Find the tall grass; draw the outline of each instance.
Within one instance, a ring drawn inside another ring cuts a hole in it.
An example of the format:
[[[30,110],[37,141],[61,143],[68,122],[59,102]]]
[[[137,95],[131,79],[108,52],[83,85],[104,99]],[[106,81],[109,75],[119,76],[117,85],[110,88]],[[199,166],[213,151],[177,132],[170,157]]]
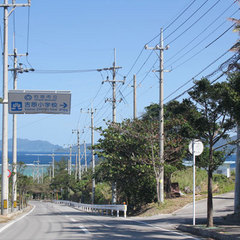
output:
[[[180,188],[182,192],[183,190],[184,192],[185,188],[190,188],[191,192],[193,188],[193,172],[191,167],[187,168],[187,169],[175,172],[172,176],[171,182],[178,182]],[[200,187],[201,188],[201,192],[206,192],[207,190],[207,171],[204,171],[206,170],[196,168],[196,177],[195,179],[196,187]]]
[[[190,188],[191,192],[193,188],[193,174],[192,167],[189,167],[184,170],[178,171],[173,174],[171,180],[173,182],[178,182],[179,184],[180,190],[184,192],[185,188]],[[234,180],[235,176],[230,176],[232,177],[228,178],[224,175],[218,174],[214,174],[213,177],[213,192],[221,193],[225,193],[234,190]],[[202,169],[196,168],[196,187],[200,187],[199,190],[203,193],[207,193],[207,183],[208,175],[206,170]]]

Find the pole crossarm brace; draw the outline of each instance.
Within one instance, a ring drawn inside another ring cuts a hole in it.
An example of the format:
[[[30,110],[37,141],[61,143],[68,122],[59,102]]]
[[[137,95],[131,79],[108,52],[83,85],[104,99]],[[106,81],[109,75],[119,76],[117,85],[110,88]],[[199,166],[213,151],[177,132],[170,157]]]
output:
[[[100,72],[101,71],[113,70],[116,69],[122,69],[122,67],[116,66],[117,67],[112,67],[106,68],[98,69],[96,70]]]
[[[15,67],[7,70],[10,71],[16,71],[18,73],[31,72],[32,70],[32,72],[36,70],[32,68],[25,68],[25,69],[21,66],[24,64],[19,63],[19,67]],[[28,53],[22,54],[20,54],[16,53],[16,48],[14,51],[14,54],[8,54],[8,56],[18,57],[18,56],[20,57],[24,56],[28,56]]]
[[[29,4],[0,4],[0,7],[14,7],[12,8],[21,7],[30,7],[31,5],[31,3],[27,3]]]
[[[106,79],[108,80],[104,80],[103,83],[106,82],[119,82],[124,84],[125,83],[125,79],[123,80],[112,80]]]
[[[11,12],[10,10],[7,16],[8,18],[14,10],[18,7],[30,7],[31,5],[31,0],[29,0],[28,3],[29,4],[15,4],[17,3],[9,4],[0,4],[0,7],[9,8],[7,7],[12,7]]]

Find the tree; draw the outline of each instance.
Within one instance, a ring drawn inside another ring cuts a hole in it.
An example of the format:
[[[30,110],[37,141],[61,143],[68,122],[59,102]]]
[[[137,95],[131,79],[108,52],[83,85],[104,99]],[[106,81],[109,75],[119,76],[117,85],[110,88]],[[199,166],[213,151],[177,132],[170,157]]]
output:
[[[104,130],[100,129],[101,133],[101,137],[98,144],[95,147],[98,155],[101,160],[99,166],[96,171],[96,179],[100,175],[103,180],[109,182],[116,181],[118,188],[118,202],[127,202],[131,209],[135,209],[141,206],[141,205],[152,201],[155,195],[154,187],[153,168],[145,163],[142,156],[146,154],[146,144],[148,144],[145,137],[139,137],[148,134],[143,129],[144,127],[139,120],[133,121],[127,120],[121,123],[108,123],[108,128]]]
[[[96,148],[100,150],[99,155],[105,160],[101,163],[102,169],[108,177],[107,181],[117,181],[123,191],[123,192],[131,194],[138,192],[138,189],[133,189],[132,180],[136,181],[143,180],[145,176],[140,172],[149,173],[154,172],[156,188],[158,202],[160,203],[160,190],[159,185],[161,168],[161,164],[159,160],[159,133],[157,113],[158,111],[158,106],[154,104],[146,108],[146,112],[144,115],[142,120],[137,120],[133,121],[127,120],[120,124],[110,124],[106,130],[102,130],[102,136]],[[175,101],[176,102],[171,102],[165,106],[165,151],[164,158],[167,169],[165,176],[167,182],[167,186],[170,186],[171,174],[176,170],[183,167],[182,161],[187,153],[187,148],[189,141],[190,131],[193,136],[193,128],[190,123],[196,114],[197,112],[194,106],[190,101],[185,101],[181,104]],[[123,181],[129,178],[129,175],[131,177],[130,186],[122,185]],[[146,186],[139,183],[138,188],[141,186]],[[124,179],[120,178],[125,175]],[[134,177],[136,173],[136,180]],[[147,178],[144,179],[148,182]]]
[[[171,176],[175,171],[180,169],[184,167],[182,161],[187,155],[189,141],[195,136],[198,130],[199,126],[195,124],[195,120],[199,118],[200,114],[192,102],[186,99],[182,102],[174,101],[167,103],[164,107],[164,120],[164,134],[165,138],[164,149],[164,169],[165,188],[167,193],[171,192],[170,191],[171,181]],[[158,121],[159,104],[153,104],[145,108],[147,112],[142,116],[143,121],[148,121],[150,122],[154,120]],[[156,144],[158,144],[158,139],[156,139]]]
[[[239,190],[240,182],[240,145],[239,141],[240,135],[240,75],[239,71],[236,71],[228,74],[228,93],[225,97],[225,106],[227,110],[231,114],[232,114],[238,126],[237,127],[237,155],[236,164],[235,193],[234,213],[236,214],[240,214],[240,188]]]
[[[54,192],[61,193],[61,197],[64,199],[68,199],[68,195],[69,191],[68,190],[69,181],[69,176],[67,170],[67,162],[65,159],[61,159],[60,161],[55,163],[55,176],[52,180],[50,187]]]
[[[31,191],[31,188],[33,184],[32,177],[25,176],[23,173],[23,172],[26,167],[26,165],[22,162],[18,162],[17,182],[18,187],[19,199],[19,208],[22,209],[24,204],[25,202],[26,204],[26,194]]]
[[[189,92],[189,94],[194,102],[196,103],[200,113],[201,113],[201,117],[196,120],[196,124],[200,126],[198,130],[199,130],[199,137],[208,147],[208,158],[206,163],[208,172],[208,190],[207,213],[207,226],[212,228],[213,224],[213,207],[212,190],[213,172],[220,163],[219,161],[215,161],[217,158],[214,157],[214,145],[221,139],[226,139],[228,136],[228,131],[234,128],[235,124],[231,115],[225,108],[225,103],[224,99],[227,94],[227,84],[226,82],[211,84],[209,80],[204,78],[197,82],[193,90]]]

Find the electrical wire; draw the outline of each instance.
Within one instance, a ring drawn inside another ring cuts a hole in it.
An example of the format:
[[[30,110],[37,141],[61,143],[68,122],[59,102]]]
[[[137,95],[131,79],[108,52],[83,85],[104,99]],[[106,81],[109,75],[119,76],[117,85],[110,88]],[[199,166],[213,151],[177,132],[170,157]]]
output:
[[[17,48],[16,47],[16,27],[15,20],[16,22],[15,15],[15,10],[13,13],[13,49]]]
[[[212,62],[203,69],[197,74],[193,77],[178,88],[173,92],[167,96],[164,100],[164,101],[171,97],[174,94],[189,83],[191,82],[197,77],[210,67],[220,59],[228,53],[230,52],[228,50],[225,52]],[[188,89],[170,101],[173,101],[177,99],[186,93],[191,89],[192,89],[192,87]]]
[[[91,69],[79,70],[81,69],[73,70],[41,70],[37,69],[32,73],[43,74],[66,74],[75,73],[90,72],[99,71],[99,69]]]
[[[182,48],[175,54],[164,63],[168,62],[173,59],[178,55],[185,49],[190,45],[207,30],[219,19],[221,18],[223,14],[227,12],[235,3],[234,1],[230,6],[226,9],[205,28],[193,39],[190,41]],[[211,35],[216,29],[219,29],[222,25],[226,23],[226,21],[223,21],[215,30],[211,31]],[[239,11],[239,8],[236,12],[235,10],[233,14],[230,15],[232,16]],[[195,45],[196,47],[199,46],[199,43],[203,42],[201,41],[199,42]],[[206,36],[209,37],[209,36],[210,35]],[[184,56],[186,54],[185,52]]]
[[[196,1],[197,0],[193,0],[182,12],[181,10],[181,13],[175,17],[173,21],[169,23],[166,27],[164,27],[163,31],[165,31],[171,26],[186,12]],[[132,66],[128,72],[125,76],[128,77],[130,73],[138,61],[140,57],[144,50],[144,47],[143,47],[140,52],[133,64]],[[144,45],[147,45],[153,41],[161,35],[159,34],[153,38]]]
[[[179,15],[171,22],[168,26],[164,27],[163,31],[165,31],[173,24],[188,10],[196,1],[197,0],[193,0]],[[160,35],[161,34],[157,35],[160,36]]]
[[[196,53],[183,62],[178,65],[171,70],[175,70],[181,66],[195,57],[201,53],[214,43],[218,40],[232,28],[235,24],[235,23],[232,25],[220,35],[210,43],[203,48],[201,49]]]
[[[128,76],[136,64],[144,50],[144,47],[143,47],[139,54],[134,62],[132,66],[126,75],[127,78]]]
[[[193,0],[182,12],[178,15],[177,16],[172,22],[165,27],[163,28],[163,32],[165,31],[179,19],[188,9],[192,6],[195,1],[196,3],[196,0]],[[147,41],[146,45],[150,43],[160,36],[160,33],[157,35],[148,42]]]
[[[29,46],[30,32],[30,7],[28,7],[28,17],[27,32],[27,53],[29,53]]]
[[[181,36],[192,27],[201,19],[215,7],[220,1],[221,0],[219,0],[213,4],[205,13],[192,24],[182,33],[176,38],[175,39],[175,40],[172,40],[169,44],[176,40]],[[209,1],[207,0],[188,18],[187,19],[181,26],[184,24],[195,14]],[[138,74],[144,66],[149,59],[152,53],[151,51],[151,53],[144,63],[143,64],[138,71],[136,75],[138,75]],[[195,2],[193,1],[184,12],[186,12],[186,10],[190,8],[190,6]],[[166,38],[167,38],[172,34],[170,34],[165,38],[166,41]],[[122,90],[124,91],[126,88],[126,87]]]
[[[209,0],[207,0],[196,10],[182,23],[169,34],[165,37],[165,40],[168,38],[178,30],[187,22],[202,8]]]
[[[197,23],[212,10],[221,0],[219,0],[215,3],[202,15],[194,22],[186,29],[180,34],[167,44],[168,45],[172,44],[174,42],[183,35]]]

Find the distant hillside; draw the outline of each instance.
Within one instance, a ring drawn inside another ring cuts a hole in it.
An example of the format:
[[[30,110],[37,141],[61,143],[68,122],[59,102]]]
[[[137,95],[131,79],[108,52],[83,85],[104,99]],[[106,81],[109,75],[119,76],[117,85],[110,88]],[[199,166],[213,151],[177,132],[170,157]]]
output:
[[[235,136],[232,136],[228,141],[221,139],[220,139],[214,147],[214,148],[219,147],[227,143],[228,142],[229,142],[233,141],[237,139],[237,138],[236,134]],[[230,145],[230,144],[226,146],[228,150],[232,150],[234,149],[235,154],[236,152],[236,144],[234,145]]]
[[[35,140],[21,139],[17,139],[17,148],[19,152],[49,152],[55,152],[64,151],[64,150],[61,146],[52,144],[51,143],[47,141]],[[12,152],[12,139],[9,139],[8,142],[8,151]],[[0,141],[0,151],[2,151],[2,141]]]

